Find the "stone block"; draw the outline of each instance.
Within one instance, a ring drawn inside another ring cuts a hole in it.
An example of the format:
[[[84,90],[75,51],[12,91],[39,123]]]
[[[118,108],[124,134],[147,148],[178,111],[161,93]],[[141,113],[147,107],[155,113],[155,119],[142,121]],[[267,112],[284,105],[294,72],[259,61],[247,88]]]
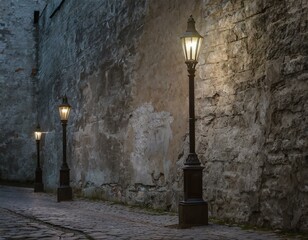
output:
[[[305,120],[307,105],[307,73],[307,25],[304,19],[307,14],[307,7],[300,1],[209,1],[88,1],[67,1],[55,12],[61,1],[49,1],[39,20],[39,42],[35,42],[32,14],[34,9],[44,9],[37,1],[31,1],[27,4],[14,0],[1,2],[0,15],[0,85],[0,111],[1,115],[0,158],[4,159],[0,169],[1,178],[28,180],[33,179],[35,150],[32,137],[33,124],[38,118],[46,131],[42,144],[43,175],[44,185],[48,191],[57,189],[61,159],[61,127],[57,109],[61,95],[67,95],[72,106],[68,127],[68,163],[71,169],[71,183],[75,190],[88,197],[99,198],[166,209],[177,209],[178,202],[182,200],[182,164],[188,153],[188,79],[179,39],[186,26],[187,17],[193,13],[197,24],[197,29],[204,38],[195,80],[195,99],[197,152],[205,168],[204,183],[204,195],[209,197],[209,206],[212,216],[239,222],[248,221],[262,226],[300,229],[306,227],[299,212],[307,207],[304,197],[307,191],[305,176]],[[36,47],[39,51],[39,67],[34,60]],[[38,69],[38,74],[33,74],[32,69]]]

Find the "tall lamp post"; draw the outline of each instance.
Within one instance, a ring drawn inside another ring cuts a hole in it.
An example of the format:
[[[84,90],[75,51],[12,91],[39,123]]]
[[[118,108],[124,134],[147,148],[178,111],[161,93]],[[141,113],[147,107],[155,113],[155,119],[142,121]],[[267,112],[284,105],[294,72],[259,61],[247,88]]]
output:
[[[63,129],[63,158],[62,165],[60,171],[60,187],[58,188],[57,195],[57,200],[58,202],[63,201],[68,201],[72,200],[72,189],[70,186],[70,170],[67,163],[66,158],[66,131],[67,123],[71,107],[68,103],[66,95],[65,97],[64,95],[62,105],[59,105],[59,112],[62,125]]]
[[[42,136],[42,132],[40,128],[40,125],[38,124],[36,129],[34,133],[37,147],[37,165],[35,173],[35,179],[34,188],[34,192],[43,192],[44,190],[44,186],[42,180],[42,170],[40,166],[40,141]]]
[[[185,59],[189,76],[189,141],[190,151],[183,168],[184,176],[184,200],[179,203],[179,224],[183,226],[198,225],[208,225],[208,204],[203,200],[202,193],[202,172],[204,167],[202,167],[195,150],[195,122],[194,91],[194,85],[195,69],[203,37],[195,30],[195,21],[191,15],[187,23],[187,29],[181,38]]]

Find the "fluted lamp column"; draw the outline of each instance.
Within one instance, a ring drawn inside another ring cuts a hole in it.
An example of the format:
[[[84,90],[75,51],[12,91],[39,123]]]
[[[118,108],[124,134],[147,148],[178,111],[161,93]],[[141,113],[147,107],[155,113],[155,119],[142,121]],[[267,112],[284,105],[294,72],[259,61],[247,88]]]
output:
[[[42,136],[42,132],[39,124],[38,124],[36,129],[34,133],[35,138],[36,142],[37,150],[37,164],[35,174],[34,192],[43,192],[44,190],[44,186],[42,180],[42,170],[40,164],[40,141]]]
[[[64,95],[62,105],[59,105],[59,112],[63,130],[63,154],[62,163],[60,171],[60,185],[57,192],[57,200],[58,202],[63,201],[68,201],[72,200],[72,189],[70,186],[70,170],[67,163],[66,154],[66,132],[67,122],[68,120],[71,107],[68,103],[67,97],[65,96]]]
[[[194,86],[195,68],[198,62],[197,62],[203,37],[195,30],[195,21],[191,15],[187,23],[187,29],[181,38],[182,45],[184,53],[185,61],[187,66],[189,81],[189,143],[190,151],[183,168],[184,178],[184,200],[179,203],[179,222],[180,226],[208,225],[208,206],[207,202],[203,200],[202,175],[203,168],[195,151],[195,125]]]

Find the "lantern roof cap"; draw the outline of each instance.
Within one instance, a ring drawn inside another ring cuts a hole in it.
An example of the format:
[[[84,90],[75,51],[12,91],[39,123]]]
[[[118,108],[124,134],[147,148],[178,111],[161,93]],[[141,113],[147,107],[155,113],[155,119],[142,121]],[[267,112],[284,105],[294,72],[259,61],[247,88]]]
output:
[[[59,107],[66,107],[64,106],[69,107],[71,108],[71,106],[68,102],[67,96],[65,94],[62,98],[62,104],[59,105]]]
[[[40,124],[38,123],[36,128],[35,131],[36,132],[41,132]]]
[[[195,20],[194,20],[192,15],[191,14],[187,22],[187,29],[185,33],[184,32],[182,36],[181,37],[181,38],[190,37],[194,37],[203,38],[197,31],[195,28]]]

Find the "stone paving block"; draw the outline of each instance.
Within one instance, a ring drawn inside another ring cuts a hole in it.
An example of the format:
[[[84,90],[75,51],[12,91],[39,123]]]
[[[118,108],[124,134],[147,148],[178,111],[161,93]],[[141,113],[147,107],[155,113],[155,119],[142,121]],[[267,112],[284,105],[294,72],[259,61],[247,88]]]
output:
[[[20,239],[27,237],[33,239],[114,239],[133,239],[152,240],[159,239],[174,240],[183,239],[230,240],[234,239],[239,240],[279,240],[286,239],[272,232],[263,232],[251,230],[243,230],[238,227],[234,227],[214,224],[202,227],[198,227],[187,229],[181,229],[164,226],[171,225],[176,226],[177,222],[177,217],[172,215],[152,215],[143,210],[142,214],[139,209],[134,209],[119,205],[110,205],[110,203],[101,201],[94,202],[76,199],[68,204],[59,204],[55,202],[54,197],[46,194],[43,197],[33,194],[30,189],[24,189],[0,186],[0,228],[1,237]],[[1,194],[4,190],[7,194]],[[18,205],[18,210],[14,207]]]

